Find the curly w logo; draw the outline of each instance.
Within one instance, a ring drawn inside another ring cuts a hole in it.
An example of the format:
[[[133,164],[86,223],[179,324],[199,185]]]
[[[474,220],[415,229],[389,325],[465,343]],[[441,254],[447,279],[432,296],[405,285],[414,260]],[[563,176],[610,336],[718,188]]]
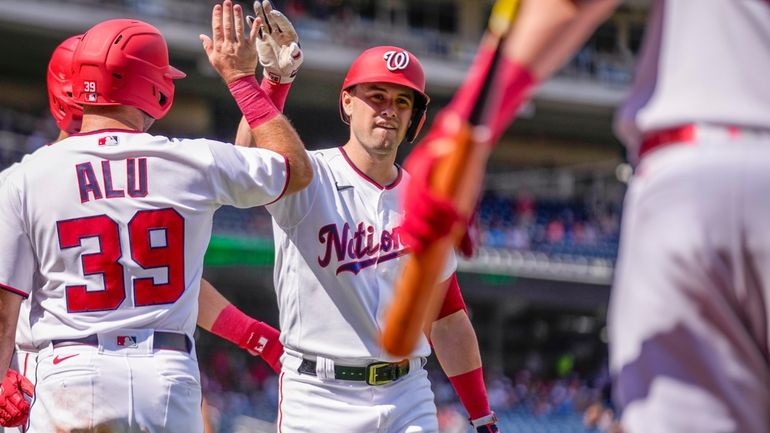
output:
[[[410,60],[409,54],[404,51],[398,51],[393,50],[387,51],[384,55],[384,60],[385,60],[387,69],[393,72],[406,69],[409,64]]]

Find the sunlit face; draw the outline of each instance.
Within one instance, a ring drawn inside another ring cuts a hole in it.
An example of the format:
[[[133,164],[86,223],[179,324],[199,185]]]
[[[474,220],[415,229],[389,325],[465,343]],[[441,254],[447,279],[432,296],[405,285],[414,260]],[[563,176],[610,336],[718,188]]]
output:
[[[350,119],[351,138],[363,146],[370,153],[383,156],[391,155],[397,151],[399,144],[403,141],[410,122],[414,105],[414,91],[404,86],[387,83],[367,83],[358,85],[347,91],[343,91],[343,108]]]

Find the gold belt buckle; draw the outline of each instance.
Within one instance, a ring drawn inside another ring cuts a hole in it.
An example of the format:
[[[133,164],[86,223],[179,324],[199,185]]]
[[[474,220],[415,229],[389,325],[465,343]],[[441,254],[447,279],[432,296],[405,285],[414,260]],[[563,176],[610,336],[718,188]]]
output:
[[[383,385],[392,382],[394,379],[390,378],[379,380],[377,378],[377,373],[379,369],[383,367],[387,367],[391,365],[391,363],[385,362],[381,362],[379,363],[373,363],[366,366],[367,372],[367,378],[366,383],[369,385]]]

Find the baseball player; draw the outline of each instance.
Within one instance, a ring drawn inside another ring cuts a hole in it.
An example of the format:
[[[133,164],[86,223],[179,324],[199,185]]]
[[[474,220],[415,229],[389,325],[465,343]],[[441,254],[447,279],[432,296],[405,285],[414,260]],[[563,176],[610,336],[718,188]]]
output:
[[[49,108],[60,130],[57,141],[65,138],[79,130],[82,117],[82,108],[72,100],[71,74],[72,56],[82,34],[68,38],[56,47],[49,62],[47,70],[47,85],[49,100]],[[30,398],[34,396],[34,388],[38,349],[32,337],[29,319],[31,308],[30,302],[26,300],[21,303],[15,338],[15,353],[6,377],[14,378],[18,374],[19,386],[4,386],[0,393],[0,398],[7,400],[14,400],[11,394],[23,392]],[[16,431],[22,432],[26,431],[27,417],[22,417],[15,420],[0,418],[0,426],[7,427],[19,427]],[[20,164],[15,162],[13,165],[0,172],[0,185]]]
[[[710,0],[657,0],[652,5],[633,90],[616,117],[616,129],[627,146],[628,154],[639,162],[625,199],[618,264],[608,315],[611,369],[615,377],[616,400],[624,409],[621,422],[628,433],[685,431],[758,433],[770,430],[770,283],[767,262],[770,244],[766,226],[770,216],[767,194],[770,183],[770,87],[767,83],[767,72],[770,68],[770,3],[763,0],[728,1]]]
[[[766,71],[770,69],[770,3],[762,0],[729,1],[653,0],[633,91],[616,116],[616,129],[637,166],[626,196],[618,265],[608,315],[611,370],[615,378],[615,398],[623,409],[622,424],[627,432],[703,431],[708,432],[766,432],[770,423],[770,343],[768,339],[770,298],[764,261],[770,242],[763,227],[770,215],[765,194],[769,180],[766,168],[770,160],[770,88],[766,84]],[[505,62],[540,79],[548,76],[549,68],[575,49],[571,38],[595,27],[593,17],[569,19],[562,38],[554,38],[560,15],[569,16],[571,5],[561,1],[560,7],[533,13],[550,2],[523,2],[521,19],[507,45]],[[513,115],[501,110],[494,128],[505,127]],[[526,74],[512,72],[505,75],[507,84]],[[474,89],[472,74],[463,90]],[[520,29],[537,30],[527,37]],[[550,42],[532,44],[532,38]],[[521,91],[508,94],[521,98]],[[589,1],[583,11],[592,9]]]
[[[476,337],[470,322],[454,274],[455,262],[450,263],[443,272],[443,283],[450,287],[443,307],[412,355],[404,360],[389,356],[380,346],[379,337],[387,307],[392,302],[395,280],[409,250],[399,233],[402,216],[399,203],[410,176],[395,163],[396,153],[403,140],[414,141],[423,123],[428,102],[423,71],[418,59],[406,50],[388,45],[365,50],[352,64],[345,79],[339,101],[340,115],[350,126],[350,141],[340,147],[310,152],[314,176],[308,189],[282,198],[267,207],[272,216],[276,247],[275,281],[285,353],[282,359],[278,429],[282,432],[346,431],[351,432],[438,432],[435,402],[423,365],[432,345],[442,366],[452,382],[479,432],[497,432],[496,420],[488,404]]]
[[[3,311],[0,328],[0,366],[10,359],[19,303],[29,293],[41,308],[40,316],[33,324],[33,335],[51,339],[39,354],[37,399],[30,418],[32,431],[70,431],[76,429],[112,429],[116,431],[180,432],[201,431],[200,386],[191,336],[197,314],[198,283],[214,210],[222,204],[249,206],[264,204],[305,187],[313,175],[301,142],[252,77],[256,64],[256,26],[245,37],[242,10],[228,1],[214,7],[212,18],[213,38],[202,37],[209,60],[230,88],[263,149],[246,149],[208,140],[171,140],[142,132],[171,109],[175,80],[185,75],[169,65],[166,42],[156,28],[136,20],[109,20],[88,30],[73,57],[75,99],[85,106],[81,132],[37,153],[10,175],[0,190],[2,222],[0,242],[9,254],[0,264],[0,304]],[[46,186],[46,198],[29,193],[41,184]]]
[[[255,355],[261,356],[276,372],[280,372],[280,358],[282,347],[278,339],[279,333],[276,329],[244,314],[223,297],[217,290],[203,278],[199,298],[198,325],[205,329],[231,341]],[[73,53],[83,35],[76,35],[67,39],[57,46],[53,53],[47,69],[47,85],[49,96],[49,108],[60,130],[56,142],[66,138],[80,130],[83,112],[82,107],[76,103],[72,97],[71,71]],[[29,319],[30,305],[29,300],[24,300],[21,305],[15,340],[16,348],[9,371],[10,379],[18,378],[19,387],[4,387],[2,391],[5,398],[9,398],[11,393],[26,392],[29,396],[36,380],[37,353],[39,349],[32,338]],[[275,105],[282,110],[291,83],[277,84],[263,80],[262,87]],[[271,14],[285,28],[292,26],[285,17],[276,11]],[[298,55],[293,56],[293,75],[295,75],[302,62],[301,49]],[[16,163],[0,173],[0,184],[20,164]],[[262,52],[261,62],[269,62],[272,52]],[[0,426],[9,427],[13,424],[10,420],[0,418]],[[257,46],[270,42],[270,35],[261,38]],[[26,420],[21,419],[20,432],[25,430]]]

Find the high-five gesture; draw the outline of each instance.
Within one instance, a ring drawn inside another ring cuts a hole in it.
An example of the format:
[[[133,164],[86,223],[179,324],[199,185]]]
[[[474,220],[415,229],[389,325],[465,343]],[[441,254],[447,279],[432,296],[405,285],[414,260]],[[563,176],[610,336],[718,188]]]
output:
[[[254,11],[259,20],[255,21],[260,29],[256,43],[259,56],[259,63],[263,66],[263,76],[274,83],[289,83],[293,81],[304,58],[299,45],[298,35],[293,26],[286,16],[279,11],[273,9],[270,0],[257,1],[254,4]],[[253,17],[249,17],[250,24]]]
[[[245,31],[245,25],[243,11],[241,5],[233,5],[232,0],[226,0],[221,4],[215,4],[212,13],[212,37],[200,35],[203,46],[211,64],[227,84],[237,79],[246,76],[253,75],[257,64],[257,58],[256,41],[258,37],[258,25],[252,26],[247,35]]]

